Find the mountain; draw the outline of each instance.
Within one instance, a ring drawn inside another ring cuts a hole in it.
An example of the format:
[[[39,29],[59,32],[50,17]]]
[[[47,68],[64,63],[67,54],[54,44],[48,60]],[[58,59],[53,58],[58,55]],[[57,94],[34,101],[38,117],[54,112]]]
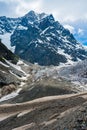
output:
[[[50,73],[51,69],[52,68],[47,69],[42,67],[38,65],[34,65],[29,63],[26,63],[20,59],[14,54],[0,41],[0,76],[0,95],[2,98],[1,100],[0,98],[0,103],[3,99],[2,95],[3,96],[7,95],[7,99],[6,97],[5,100],[6,100],[12,97],[13,97],[18,94],[19,90],[22,89],[22,91],[17,98],[18,103],[20,100],[21,102],[29,100],[36,99],[37,97],[41,97],[49,95],[63,94],[75,92],[74,91],[72,88],[68,88],[72,85],[68,83],[69,82],[62,80],[64,79],[58,80],[57,79],[55,84],[55,78],[54,80],[50,80],[53,78],[49,76],[47,80],[46,80],[44,76],[48,76],[46,75],[48,74],[44,75],[48,69],[48,73]],[[12,93],[13,91],[17,91],[14,95],[8,96],[8,94]],[[60,84],[62,84],[62,87],[61,89]],[[65,84],[63,86],[62,82],[63,83]],[[43,83],[46,82],[46,84]],[[39,83],[38,81],[39,79]]]
[[[8,50],[6,46],[2,44],[1,40],[0,43],[0,84],[0,88],[3,93],[3,95],[6,95],[15,90],[13,89],[9,92],[7,88],[7,86],[12,87],[10,86],[14,86],[17,91],[20,87],[22,89],[20,93],[15,98],[8,101],[8,102],[12,103],[13,102],[22,102],[29,101],[34,99],[39,98],[46,96],[57,95],[65,94],[76,93],[76,92],[86,90],[87,80],[87,69],[86,64],[87,66],[87,60],[85,60],[76,64],[69,66],[71,65],[62,65],[58,67],[59,66],[47,66],[49,67],[44,66],[40,66],[36,64],[32,64],[28,63],[27,64],[23,61],[22,61],[14,54],[9,50]],[[0,101],[1,102],[3,99],[0,100]],[[11,88],[15,88],[13,87]]]
[[[81,44],[77,42],[73,35],[71,34],[69,30],[65,29],[57,20],[56,22],[52,14],[48,15],[44,13],[38,14],[33,11],[30,11],[29,13],[24,16],[20,18],[12,18],[0,17],[0,35],[3,41],[3,37],[9,37],[7,41],[12,45],[10,46],[15,46],[15,48],[14,53],[18,55],[21,58],[32,63],[38,63],[39,65],[43,65],[47,66],[48,65],[58,65],[61,63],[69,63],[81,60],[83,60],[87,58],[87,52]],[[6,44],[6,40],[4,43]]]
[[[65,130],[63,129],[70,130],[86,130],[87,128],[87,92],[81,92],[82,90],[81,88],[84,87],[84,84],[87,85],[87,60],[85,60],[76,64],[72,65],[68,65],[64,66],[64,64],[61,66],[41,66],[37,64],[33,64],[26,62],[25,62],[20,59],[14,54],[0,41],[0,98],[0,130],[32,130]],[[76,86],[70,81],[75,81],[73,80],[81,82],[80,83],[80,88],[81,91],[78,90],[78,86]],[[80,92],[80,93],[77,94],[77,92]],[[86,86],[85,89],[86,91]]]

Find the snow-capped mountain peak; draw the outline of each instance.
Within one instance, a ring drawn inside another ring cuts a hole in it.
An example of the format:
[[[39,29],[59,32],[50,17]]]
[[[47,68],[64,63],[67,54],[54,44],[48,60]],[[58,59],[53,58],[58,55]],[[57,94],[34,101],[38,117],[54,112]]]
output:
[[[31,10],[32,11],[30,11],[23,17],[29,20],[31,22],[33,22],[41,20],[46,17],[48,16],[48,15],[44,13],[40,13],[40,14],[35,12]]]
[[[56,22],[52,14],[48,15],[44,13],[41,13],[39,14],[33,11],[30,11],[24,16],[20,18],[11,18],[1,17],[0,22],[0,31],[1,37],[7,33],[10,33],[9,38],[11,42],[10,44],[13,46],[15,46],[15,53],[21,57],[22,58],[32,63],[37,63],[41,65],[59,65],[60,63],[64,63],[72,61],[74,62],[80,60],[86,59],[87,57],[87,52],[81,44],[77,42],[73,35],[69,30],[64,28],[57,20]]]

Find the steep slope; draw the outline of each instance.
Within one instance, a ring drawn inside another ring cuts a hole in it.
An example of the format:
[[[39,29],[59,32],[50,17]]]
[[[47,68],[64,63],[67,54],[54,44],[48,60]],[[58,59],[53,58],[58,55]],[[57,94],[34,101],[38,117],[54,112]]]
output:
[[[23,78],[22,80],[23,77],[26,78],[26,73],[22,70],[20,66],[17,65],[17,63],[19,60],[19,58],[9,50],[8,50],[6,46],[2,44],[1,39],[0,41],[0,97],[4,95],[6,95],[14,91],[15,91],[15,90],[20,88],[21,82],[23,82]]]
[[[0,19],[0,34],[11,33],[12,33],[12,32],[16,27],[20,21],[20,18],[8,18],[5,16],[1,16]]]
[[[3,45],[0,39],[0,61],[3,61],[4,63],[4,59],[8,60],[13,63],[16,64],[18,60],[18,57],[15,55],[9,50],[7,48],[4,44]]]
[[[3,33],[1,32],[1,37],[3,36],[7,37],[9,33],[10,34],[9,37],[11,37],[11,45],[14,46],[15,46],[15,51],[14,49],[15,54],[19,55],[23,59],[32,63],[37,63],[41,65],[58,65],[61,63],[70,63],[75,61],[84,60],[87,56],[87,52],[82,45],[80,45],[69,31],[70,30],[65,29],[61,24],[54,19],[53,15],[47,15],[44,13],[38,14],[33,11],[30,11],[29,13],[24,16],[20,18],[14,18],[14,19],[3,17],[0,18],[1,24],[1,31],[3,30]],[[9,28],[5,28],[5,26],[7,27]],[[10,42],[10,40],[7,41]]]
[[[19,18],[8,18],[5,16],[1,16],[0,19],[0,37],[2,40],[2,41],[5,45],[6,47],[7,45],[8,49],[12,49],[10,50],[14,52],[14,49],[16,48],[12,48],[11,45],[10,38],[13,32],[19,23],[21,19]]]
[[[19,58],[15,55],[9,50],[8,50],[6,46],[2,44],[1,40],[0,42],[0,78],[0,96],[2,96],[6,95],[7,96],[0,99],[0,102],[4,101],[4,99],[7,100],[11,97],[12,98],[13,96],[11,95],[7,95],[7,94],[9,94],[14,91],[17,90],[19,93],[19,89],[22,89],[18,97],[16,93],[16,95],[17,97],[12,100],[14,101],[10,100],[13,102],[22,102],[31,100],[35,99],[39,97],[49,96],[50,95],[54,95],[65,94],[77,92],[75,88],[75,92],[73,88],[72,89],[72,84],[58,77],[56,79],[52,79],[57,75],[56,69],[55,71],[54,68],[50,68],[42,67],[36,64],[36,65],[31,64],[29,63],[27,64],[23,61],[19,60]],[[45,83],[46,81],[46,85]]]

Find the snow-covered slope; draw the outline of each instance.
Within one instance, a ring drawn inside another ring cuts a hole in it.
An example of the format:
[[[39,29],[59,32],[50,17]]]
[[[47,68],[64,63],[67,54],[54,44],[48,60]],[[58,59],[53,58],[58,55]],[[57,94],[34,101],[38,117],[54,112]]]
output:
[[[15,47],[12,48],[11,45],[10,39],[13,32],[19,23],[20,22],[20,18],[8,18],[4,16],[3,16],[1,17],[0,18],[0,39],[2,39],[2,41],[8,48],[9,49],[13,52],[14,52]]]

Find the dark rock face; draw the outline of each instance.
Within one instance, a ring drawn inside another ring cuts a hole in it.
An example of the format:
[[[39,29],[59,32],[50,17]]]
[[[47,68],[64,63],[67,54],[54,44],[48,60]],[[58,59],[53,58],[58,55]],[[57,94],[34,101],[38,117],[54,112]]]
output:
[[[18,57],[9,50],[7,48],[4,44],[3,45],[0,39],[0,61],[4,61],[4,59],[8,60],[15,64],[17,63],[18,59]]]
[[[59,65],[59,63],[65,63],[69,61],[74,61],[83,60],[87,58],[87,52],[76,40],[69,30],[65,29],[59,22],[55,21],[55,20],[52,14],[48,15],[44,14],[46,13],[38,14],[33,11],[30,11],[29,13],[24,16],[20,18],[16,18],[12,19],[11,18],[1,17],[0,20],[3,24],[0,24],[4,27],[1,30],[4,28],[4,32],[13,32],[13,34],[11,36],[11,45],[14,46],[15,46],[15,54],[19,55],[23,59],[32,63],[36,63],[36,62],[41,65]],[[8,26],[8,29],[5,28],[5,23],[7,28]]]
[[[15,29],[17,25],[20,21],[20,18],[8,18],[4,16],[1,16],[0,19],[0,34],[9,33],[10,33]]]
[[[12,84],[6,86],[4,86],[1,91],[1,95],[3,96],[9,94],[14,91],[16,90],[16,86]]]
[[[42,43],[42,45],[38,43],[37,47],[38,46],[37,48],[35,43],[32,43],[29,47],[28,46],[22,54],[19,53],[19,51],[18,52],[18,54],[16,50],[16,52],[18,55],[20,55],[20,57],[26,60],[27,60],[32,63],[36,63],[35,62],[40,64],[41,65],[52,65],[50,64],[55,65],[56,65],[60,62],[64,62],[62,63],[66,62],[66,58],[62,55],[56,53],[56,51],[51,48],[51,50],[48,45],[45,45],[45,47]],[[17,49],[18,51],[20,49],[18,49]]]
[[[4,45],[3,44],[0,39],[0,87],[1,89],[4,85],[13,84],[19,84],[20,83],[16,76],[15,76],[11,73],[15,73],[13,74],[18,75],[18,74],[22,75],[21,72],[19,74],[18,70],[17,70],[11,66],[5,61],[9,61],[7,62],[15,64],[18,62],[18,57],[9,50],[8,50],[6,46]]]

